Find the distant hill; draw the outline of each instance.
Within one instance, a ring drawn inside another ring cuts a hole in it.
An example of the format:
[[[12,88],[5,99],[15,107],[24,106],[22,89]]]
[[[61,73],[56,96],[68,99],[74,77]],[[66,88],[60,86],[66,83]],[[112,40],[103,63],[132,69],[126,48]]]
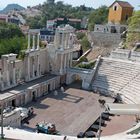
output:
[[[17,4],[8,4],[4,9],[0,11],[1,14],[5,14],[11,11],[15,10],[20,11],[20,10],[24,10],[25,8]]]

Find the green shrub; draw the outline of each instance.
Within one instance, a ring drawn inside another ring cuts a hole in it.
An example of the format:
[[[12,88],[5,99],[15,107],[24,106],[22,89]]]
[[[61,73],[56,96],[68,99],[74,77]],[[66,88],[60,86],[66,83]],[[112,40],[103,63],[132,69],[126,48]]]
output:
[[[80,58],[79,63],[84,62],[88,62],[88,59],[84,56]]]
[[[88,64],[83,64],[81,63],[77,65],[77,68],[81,68],[90,69],[94,68],[96,61],[95,61],[93,62],[92,62]]]
[[[85,52],[89,49],[90,49],[91,46],[89,41],[88,40],[87,36],[84,36],[82,40],[81,41],[81,45],[84,52]]]
[[[80,40],[84,38],[85,37],[85,33],[81,32],[77,32],[79,33],[76,33],[78,41],[79,40]]]

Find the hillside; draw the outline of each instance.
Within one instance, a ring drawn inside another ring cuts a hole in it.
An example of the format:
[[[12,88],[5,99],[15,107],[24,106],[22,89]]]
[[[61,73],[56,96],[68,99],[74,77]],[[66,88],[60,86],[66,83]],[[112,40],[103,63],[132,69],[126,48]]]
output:
[[[125,46],[124,47],[128,48],[126,49],[131,49],[136,46],[135,45],[135,44],[140,42],[140,29],[139,31],[140,27],[140,9],[139,11],[135,11],[133,15],[129,20],[128,25],[128,32],[126,38]]]
[[[5,14],[9,12],[14,10],[19,11],[26,9],[25,8],[17,4],[8,4],[4,9],[0,11],[1,14]]]

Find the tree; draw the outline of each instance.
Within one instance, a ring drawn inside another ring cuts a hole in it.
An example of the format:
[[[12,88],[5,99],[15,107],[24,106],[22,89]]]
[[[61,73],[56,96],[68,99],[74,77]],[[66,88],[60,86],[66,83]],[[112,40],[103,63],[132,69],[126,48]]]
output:
[[[107,22],[108,13],[109,11],[108,7],[104,6],[102,6],[92,12],[89,16],[88,27],[88,28],[91,32],[94,28],[94,25],[97,24],[103,24]]]
[[[88,40],[87,36],[86,37],[85,35],[81,41],[81,45],[84,52],[88,50],[89,48],[90,50],[91,45],[90,47],[90,42]]]
[[[15,36],[22,37],[23,35],[23,34],[20,29],[17,25],[13,24],[1,23],[0,21],[0,39],[11,38]]]
[[[19,53],[21,50],[26,48],[27,46],[27,41],[25,37],[22,33],[18,26],[11,24],[4,23],[0,23],[0,58],[1,56],[1,55],[10,53],[14,53],[19,54]]]
[[[140,11],[136,11],[136,13],[135,11],[133,15],[130,19],[129,17],[128,24],[128,31],[131,31],[129,32],[128,32],[125,45],[129,48],[130,48],[134,47],[135,43],[140,42],[140,29],[139,31],[140,27]]]
[[[41,27],[45,26],[44,21],[44,17],[38,16],[34,16],[36,17],[31,17],[27,19],[27,22],[31,29],[34,29],[43,28]]]
[[[39,7],[39,10],[41,10],[41,15],[33,18],[27,18],[26,21],[27,19],[27,24],[29,24],[31,28],[41,28],[46,25],[46,21],[48,20],[52,20],[58,18],[65,18],[63,17],[70,18],[75,18],[82,19],[84,17],[88,17],[88,16],[93,9],[89,7],[84,6],[84,5],[82,6],[72,7],[72,5],[66,4],[63,3],[63,1],[59,1],[53,4],[50,4],[46,2],[44,2],[44,4]],[[75,27],[79,29],[79,25],[75,25],[77,26]]]
[[[76,33],[77,39],[80,40],[84,38],[85,37],[85,33],[81,32],[77,32],[79,33]]]

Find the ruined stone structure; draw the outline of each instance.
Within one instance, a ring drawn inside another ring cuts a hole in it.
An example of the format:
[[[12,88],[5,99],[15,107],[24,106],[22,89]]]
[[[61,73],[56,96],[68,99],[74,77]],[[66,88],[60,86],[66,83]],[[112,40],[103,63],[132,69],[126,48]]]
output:
[[[91,41],[92,42],[96,45],[101,46],[105,46],[103,47],[109,46],[114,47],[118,46],[121,42],[122,33],[124,33],[127,29],[127,25],[125,25],[128,18],[132,16],[133,11],[133,7],[127,2],[120,1],[116,1],[109,7],[108,24],[102,25],[96,24],[94,27],[94,31],[90,32],[89,37]]]
[[[120,34],[124,32],[125,30],[126,32],[127,26],[128,25],[123,25],[115,24],[117,25],[113,24],[107,24],[105,25],[95,24],[94,28],[94,32],[107,33],[113,33]]]
[[[115,49],[117,50],[112,51],[110,57],[112,58],[121,59],[125,60],[123,59],[128,60],[129,60],[137,62],[140,62],[140,52],[134,51],[134,50],[120,49]]]
[[[119,45],[122,40],[122,33],[123,33],[127,30],[127,26],[126,25],[114,24],[108,24],[102,25],[96,24],[94,27],[94,31],[90,32],[89,37],[92,42],[94,42],[95,45],[102,46],[112,46]]]
[[[0,62],[0,89],[1,93],[0,96],[0,100],[4,106],[18,106],[26,104],[48,93],[53,90],[54,90],[61,86],[59,85],[66,84],[66,80],[68,85],[73,81],[69,75],[75,74],[80,76],[82,80],[82,87],[88,89],[94,73],[94,69],[89,72],[83,73],[83,70],[79,69],[75,70],[72,69],[72,62],[73,52],[77,50],[74,46],[75,35],[74,34],[74,28],[68,25],[65,26],[61,26],[56,29],[55,38],[54,43],[47,44],[46,48],[40,48],[39,40],[40,36],[37,32],[29,32],[28,37],[28,45],[27,49],[22,54],[22,60],[18,60],[16,57],[16,54],[12,54],[2,55]]]
[[[48,51],[50,55],[50,61],[49,63],[51,66],[52,73],[56,74],[65,75],[66,73],[66,69],[72,66],[72,54],[74,50],[74,45],[73,47],[74,39],[74,28],[68,25],[67,24],[64,28],[60,26],[56,29],[56,33],[54,43],[54,48],[52,45],[48,46]]]
[[[135,104],[133,103],[139,104],[140,100],[139,98],[140,96],[139,84],[140,80],[140,63],[136,61],[133,61],[129,59],[126,57],[128,53],[127,50],[123,55],[120,53],[117,58],[101,58],[95,75],[93,79],[92,88],[94,92],[98,92],[105,95],[110,96],[115,96],[118,94],[120,94],[123,101],[124,102],[130,104],[128,103]],[[120,58],[119,56],[120,54]]]
[[[28,35],[28,47],[26,51],[22,53],[23,57],[21,61],[16,58],[18,54],[12,54],[2,55],[0,62],[0,90],[1,92],[0,96],[0,100],[4,102],[4,106],[15,106],[25,104],[31,101],[36,99],[36,98],[48,93],[53,90],[59,87],[61,83],[65,83],[66,77],[66,69],[72,66],[72,54],[74,50],[74,28],[68,25],[64,26],[66,27],[59,27],[56,31],[55,40],[53,44],[48,44],[46,48],[40,48],[40,46],[39,41],[40,35],[35,32],[30,32]],[[14,88],[11,90],[9,89]]]
[[[13,109],[15,110],[12,110],[8,112],[4,112],[3,125],[3,126],[7,126],[17,128],[21,127],[21,115],[20,117],[21,112],[19,110]],[[1,120],[0,118],[0,122],[1,124]]]

